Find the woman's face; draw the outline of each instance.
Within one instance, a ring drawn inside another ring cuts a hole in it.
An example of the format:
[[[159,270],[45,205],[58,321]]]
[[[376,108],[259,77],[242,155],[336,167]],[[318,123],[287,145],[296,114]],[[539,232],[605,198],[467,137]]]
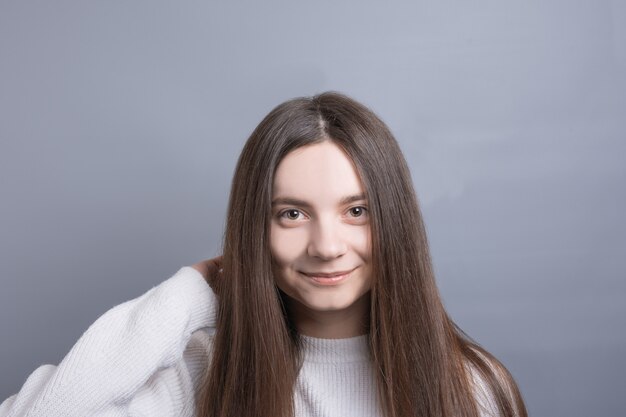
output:
[[[310,335],[323,337],[324,329],[335,328],[334,337],[348,336],[363,333],[353,328],[355,323],[363,323],[369,308],[369,293],[372,278],[370,220],[364,191],[352,162],[336,144],[329,140],[298,148],[286,155],[277,167],[273,187],[271,235],[270,239],[275,271],[275,280],[279,288],[293,300],[292,306],[296,321],[308,322]],[[309,326],[315,326],[322,331],[317,331]]]

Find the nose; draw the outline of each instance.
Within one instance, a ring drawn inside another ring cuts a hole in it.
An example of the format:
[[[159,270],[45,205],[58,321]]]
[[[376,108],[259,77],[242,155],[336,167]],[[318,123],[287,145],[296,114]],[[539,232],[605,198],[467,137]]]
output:
[[[311,233],[307,250],[309,256],[319,258],[323,260],[331,260],[341,256],[347,252],[347,245],[341,233],[341,225],[337,224],[332,219],[323,220],[321,219],[312,226]]]

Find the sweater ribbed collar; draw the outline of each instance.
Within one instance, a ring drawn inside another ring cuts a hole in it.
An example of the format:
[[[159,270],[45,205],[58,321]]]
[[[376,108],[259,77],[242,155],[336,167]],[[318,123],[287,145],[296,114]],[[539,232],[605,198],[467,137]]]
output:
[[[370,361],[368,334],[359,336],[339,339],[324,339],[301,335],[303,357],[305,362],[322,363],[342,363]]]

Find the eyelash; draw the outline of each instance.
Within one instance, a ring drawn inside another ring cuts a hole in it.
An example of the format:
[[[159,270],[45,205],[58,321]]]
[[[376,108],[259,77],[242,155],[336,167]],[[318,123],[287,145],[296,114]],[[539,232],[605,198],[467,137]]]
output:
[[[291,208],[290,209],[286,209],[278,213],[278,218],[295,221],[298,219],[290,219],[286,217],[285,218],[285,214],[291,212],[291,211],[295,211],[299,213],[303,212],[297,209]],[[364,206],[354,206],[347,210],[351,211],[357,208],[364,210],[364,213],[368,211],[368,208]],[[357,216],[352,216],[352,217],[357,219],[363,217],[363,214]]]

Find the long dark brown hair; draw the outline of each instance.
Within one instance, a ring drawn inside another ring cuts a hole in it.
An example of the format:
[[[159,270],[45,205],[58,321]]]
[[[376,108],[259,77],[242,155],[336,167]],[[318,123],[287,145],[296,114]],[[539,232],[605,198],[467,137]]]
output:
[[[246,143],[237,164],[231,190],[223,248],[223,280],[212,284],[219,297],[219,310],[211,363],[197,397],[197,417],[263,416],[290,417],[294,415],[293,391],[301,362],[299,337],[286,306],[286,301],[274,282],[269,241],[273,179],[279,162],[293,149],[330,139],[341,148],[354,163],[368,198],[372,241],[372,277],[369,343],[380,403],[385,417],[432,416],[478,416],[480,412],[476,394],[481,385],[492,398],[501,416],[527,416],[519,390],[511,375],[499,361],[464,334],[447,315],[435,282],[425,229],[408,167],[397,142],[385,124],[367,107],[340,93],[328,92],[316,96],[292,99],[277,106],[258,125]],[[477,386],[474,375],[483,382]]]

